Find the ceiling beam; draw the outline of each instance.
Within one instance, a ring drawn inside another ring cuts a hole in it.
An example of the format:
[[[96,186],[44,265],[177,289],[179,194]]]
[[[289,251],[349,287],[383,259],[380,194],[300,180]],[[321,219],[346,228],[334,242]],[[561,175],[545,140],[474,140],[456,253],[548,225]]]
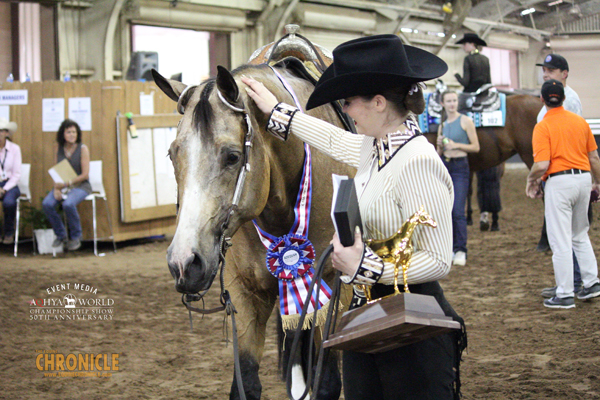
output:
[[[570,7],[561,7],[560,12],[550,12],[545,15],[536,18],[536,22],[537,26],[543,29],[549,29],[553,27],[559,27],[561,20],[563,24],[575,21],[581,18],[576,14],[569,14]],[[580,9],[583,16],[585,17],[594,15],[600,13],[600,0],[592,0],[585,2],[576,2]],[[559,33],[560,29],[551,29],[558,33]]]
[[[375,1],[355,0],[345,0],[342,4],[337,0],[311,0],[308,2],[337,6],[341,6],[374,10],[378,8],[386,8],[403,12],[409,13],[414,17],[419,17],[442,22],[444,18],[440,12],[432,11],[400,5],[384,3]],[[464,25],[475,24],[482,27],[491,26],[496,29],[518,33],[530,36],[537,40],[541,40],[543,36],[550,36],[552,32],[543,30],[489,20],[479,18],[467,17],[464,21]],[[523,0],[525,2],[534,0]],[[600,1],[600,0],[591,0],[594,1]]]

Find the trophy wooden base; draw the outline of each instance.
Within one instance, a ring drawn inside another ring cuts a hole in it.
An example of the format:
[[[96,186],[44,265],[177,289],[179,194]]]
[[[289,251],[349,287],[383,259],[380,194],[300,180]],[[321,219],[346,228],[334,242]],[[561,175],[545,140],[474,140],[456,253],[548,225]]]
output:
[[[378,353],[421,341],[455,329],[460,329],[460,323],[445,315],[435,298],[431,296],[411,293],[403,293],[382,298],[362,307],[344,313],[337,331],[328,338],[323,344],[325,348],[329,347],[340,350],[349,350],[368,353]]]

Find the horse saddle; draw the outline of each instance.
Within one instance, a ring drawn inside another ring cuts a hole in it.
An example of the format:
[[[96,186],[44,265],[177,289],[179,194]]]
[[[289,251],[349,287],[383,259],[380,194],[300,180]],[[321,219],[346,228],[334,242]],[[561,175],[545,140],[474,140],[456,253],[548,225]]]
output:
[[[490,84],[485,84],[475,92],[464,92],[459,95],[459,112],[464,113],[471,112],[475,113],[484,112],[490,112],[500,110],[501,106],[500,96],[496,88],[495,88]]]
[[[285,27],[288,33],[278,41],[268,44],[257,50],[253,53],[248,62],[250,64],[266,64],[273,66],[281,67],[286,69],[298,77],[306,80],[315,85],[325,70],[333,61],[333,56],[330,51],[318,45],[311,42],[306,38],[296,33],[299,27],[296,25],[290,24]],[[339,101],[334,101],[331,104],[336,112],[347,131],[356,133],[355,126],[347,115],[342,111],[342,107]]]

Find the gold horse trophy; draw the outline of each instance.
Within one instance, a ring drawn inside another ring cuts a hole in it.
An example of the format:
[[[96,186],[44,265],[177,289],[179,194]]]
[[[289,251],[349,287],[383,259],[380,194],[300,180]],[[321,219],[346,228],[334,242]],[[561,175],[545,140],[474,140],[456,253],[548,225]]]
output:
[[[386,351],[420,341],[456,329],[460,329],[460,324],[445,315],[436,299],[432,296],[410,293],[408,286],[407,273],[413,253],[412,236],[417,226],[422,225],[436,228],[437,224],[423,207],[411,216],[393,236],[383,240],[367,240],[367,245],[386,262],[394,263],[394,294],[372,301],[369,285],[359,285],[360,289],[364,290],[368,303],[364,306],[344,313],[338,329],[323,343],[325,347],[371,353]],[[404,293],[398,289],[398,277],[401,269],[403,274]]]

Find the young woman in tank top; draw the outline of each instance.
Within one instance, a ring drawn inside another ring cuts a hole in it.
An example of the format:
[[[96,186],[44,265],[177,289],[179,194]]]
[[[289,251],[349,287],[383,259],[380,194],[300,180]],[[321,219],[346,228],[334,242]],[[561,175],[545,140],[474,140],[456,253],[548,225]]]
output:
[[[437,148],[438,152],[442,157],[445,165],[449,172],[454,186],[454,203],[452,212],[453,234],[453,264],[461,266],[466,265],[467,249],[467,224],[465,212],[465,208],[468,191],[470,173],[467,153],[477,153],[480,148],[474,124],[471,118],[458,112],[458,94],[453,91],[445,91],[442,96],[442,102],[446,115],[446,119],[440,126],[438,130]]]
[[[56,157],[57,163],[66,158],[78,175],[67,183],[55,183],[53,188],[43,201],[43,208],[53,228],[56,238],[53,243],[53,247],[58,247],[66,243],[67,249],[72,251],[80,248],[82,233],[80,221],[76,206],[92,193],[92,189],[88,179],[90,159],[89,149],[81,141],[82,134],[79,125],[74,121],[67,119],[60,125],[56,139],[58,146]],[[63,222],[56,209],[61,202],[68,223],[70,240],[68,240],[67,233]]]

